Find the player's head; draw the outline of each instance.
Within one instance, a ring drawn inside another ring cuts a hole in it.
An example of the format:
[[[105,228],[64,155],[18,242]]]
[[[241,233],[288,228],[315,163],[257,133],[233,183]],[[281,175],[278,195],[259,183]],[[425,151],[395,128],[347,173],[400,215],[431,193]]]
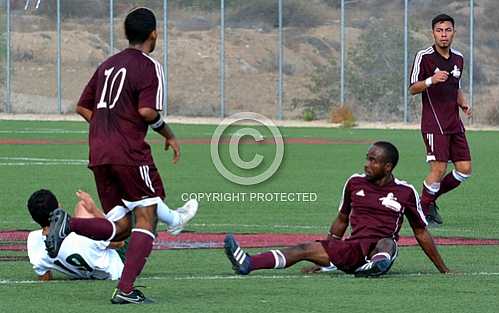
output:
[[[399,155],[397,148],[392,144],[388,142],[384,141],[378,141],[373,144],[369,149],[367,155],[365,164],[364,169],[367,179],[373,181],[381,179],[386,176],[391,174],[391,173],[398,163]]]
[[[452,43],[453,38],[455,34],[454,19],[450,16],[446,14],[440,14],[435,17],[432,21],[432,33],[435,41],[435,45],[441,48],[448,48]]]
[[[124,25],[126,38],[128,39],[130,45],[144,44],[148,40],[151,44],[151,48],[149,52],[151,52],[154,50],[157,37],[156,28],[156,19],[154,13],[150,9],[143,7],[138,7],[131,10],[128,14],[125,19]]]
[[[33,193],[28,200],[27,205],[29,211],[34,221],[38,223],[42,227],[48,227],[50,223],[49,220],[49,214],[53,211],[58,208],[59,204],[57,199],[53,193],[48,190],[42,189]]]

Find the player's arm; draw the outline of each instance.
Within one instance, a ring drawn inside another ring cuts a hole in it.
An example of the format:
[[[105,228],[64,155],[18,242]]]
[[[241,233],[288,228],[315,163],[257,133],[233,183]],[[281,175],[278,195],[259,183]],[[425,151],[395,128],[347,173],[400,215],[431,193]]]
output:
[[[463,111],[466,115],[466,116],[470,117],[472,114],[472,110],[471,106],[467,103],[465,96],[461,88],[458,89],[457,102],[459,106]]]
[[[92,117],[93,112],[90,110],[82,106],[77,106],[76,111],[76,113],[83,117],[87,122],[91,122],[90,121]]]
[[[85,87],[81,95],[76,108],[76,113],[83,117],[89,123],[93,114],[94,105],[96,101],[96,94],[98,75],[98,69],[97,69]]]
[[[157,111],[151,108],[147,107],[139,107],[139,113],[144,121],[149,124],[151,128],[165,138],[165,150],[167,150],[171,147],[174,153],[173,159],[173,163],[175,163],[179,160],[180,156],[180,148],[178,143],[173,132]]]
[[[332,224],[328,233],[328,239],[341,239],[344,235],[349,223],[349,217],[347,214],[343,213],[340,211],[338,214],[337,218],[335,220]]]
[[[417,241],[425,253],[441,273],[448,273],[449,271],[436,247],[436,246],[431,235],[426,228],[412,228]]]
[[[412,84],[409,88],[410,94],[414,95],[418,94],[424,91],[431,86],[439,83],[444,82],[448,79],[449,73],[445,71],[437,71],[433,76],[429,77],[424,80],[418,81]]]
[[[45,274],[37,276],[39,277],[37,278],[41,281],[49,281],[53,279],[52,274],[52,272],[51,271],[47,271]]]

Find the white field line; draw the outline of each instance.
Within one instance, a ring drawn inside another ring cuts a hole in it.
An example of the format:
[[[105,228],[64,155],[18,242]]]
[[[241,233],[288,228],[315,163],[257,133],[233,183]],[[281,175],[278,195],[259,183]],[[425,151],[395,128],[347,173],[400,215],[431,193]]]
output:
[[[87,165],[89,161],[78,159],[60,159],[42,158],[20,157],[0,157],[0,162],[0,166],[27,166],[40,165],[44,166],[51,165]],[[6,162],[1,162],[2,161],[8,161]]]
[[[277,228],[301,229],[324,229],[328,227],[328,226],[321,225],[323,226],[317,225],[275,225],[253,224],[214,224],[196,223],[195,223],[188,224],[195,227],[203,227],[207,228],[212,227],[231,227],[254,228],[270,228],[268,227]]]
[[[18,130],[15,129],[11,130],[0,130],[0,134],[86,134],[89,132],[86,130],[75,130],[53,129],[16,129]]]
[[[138,281],[158,280],[179,281],[202,281],[225,280],[292,280],[315,279],[354,279],[353,275],[341,274],[319,274],[315,275],[264,275],[235,276],[215,275],[183,276],[175,276],[171,277],[167,276],[158,276],[138,278]],[[469,272],[471,273],[448,274],[444,275],[437,273],[405,273],[387,274],[385,278],[396,277],[394,278],[415,277],[444,277],[448,278],[455,277],[484,277],[499,276],[499,272]],[[45,282],[37,280],[20,280],[0,279],[0,285],[11,285],[34,284],[73,283],[79,280],[56,280],[48,282]]]

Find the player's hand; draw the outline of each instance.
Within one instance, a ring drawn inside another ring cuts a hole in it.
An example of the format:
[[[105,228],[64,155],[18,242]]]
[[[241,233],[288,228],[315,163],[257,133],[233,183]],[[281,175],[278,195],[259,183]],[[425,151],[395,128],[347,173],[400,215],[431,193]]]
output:
[[[432,84],[437,84],[439,83],[444,82],[448,79],[449,73],[446,71],[437,71],[432,77]]]
[[[466,103],[462,104],[461,103],[460,107],[467,117],[471,117],[472,115],[472,109],[470,105]]]
[[[173,150],[174,155],[173,156],[172,163],[175,164],[180,158],[180,148],[178,143],[174,137],[165,140],[165,150],[167,150],[171,147]]]
[[[94,212],[99,211],[97,208],[95,203],[91,196],[87,192],[80,190],[76,192],[76,195],[80,201],[78,202],[78,206],[83,206],[86,211],[89,212]]]
[[[300,271],[305,274],[313,274],[320,273],[322,268],[320,266],[316,265],[310,265],[312,266],[303,267]]]

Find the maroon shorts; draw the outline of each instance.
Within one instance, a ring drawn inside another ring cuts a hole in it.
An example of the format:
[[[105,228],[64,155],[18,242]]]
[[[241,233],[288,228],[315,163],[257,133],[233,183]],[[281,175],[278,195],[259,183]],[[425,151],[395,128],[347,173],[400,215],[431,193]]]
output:
[[[135,166],[113,165],[100,165],[91,167],[92,172],[93,171],[98,193],[103,210],[106,214],[117,205],[123,206],[122,199],[133,202],[147,198],[158,197],[164,200],[165,194],[161,178],[158,171],[154,165]]]
[[[330,240],[320,240],[320,242],[326,251],[332,263],[339,269],[347,273],[353,273],[356,269],[365,264],[371,252],[376,246],[378,240],[367,239],[363,240],[362,239],[356,240],[345,240],[334,239]]]
[[[435,161],[447,162],[450,161],[454,162],[461,161],[471,161],[470,151],[464,131],[463,133],[449,134],[445,135],[433,133],[422,133],[426,148],[427,153],[426,158],[426,162]]]

